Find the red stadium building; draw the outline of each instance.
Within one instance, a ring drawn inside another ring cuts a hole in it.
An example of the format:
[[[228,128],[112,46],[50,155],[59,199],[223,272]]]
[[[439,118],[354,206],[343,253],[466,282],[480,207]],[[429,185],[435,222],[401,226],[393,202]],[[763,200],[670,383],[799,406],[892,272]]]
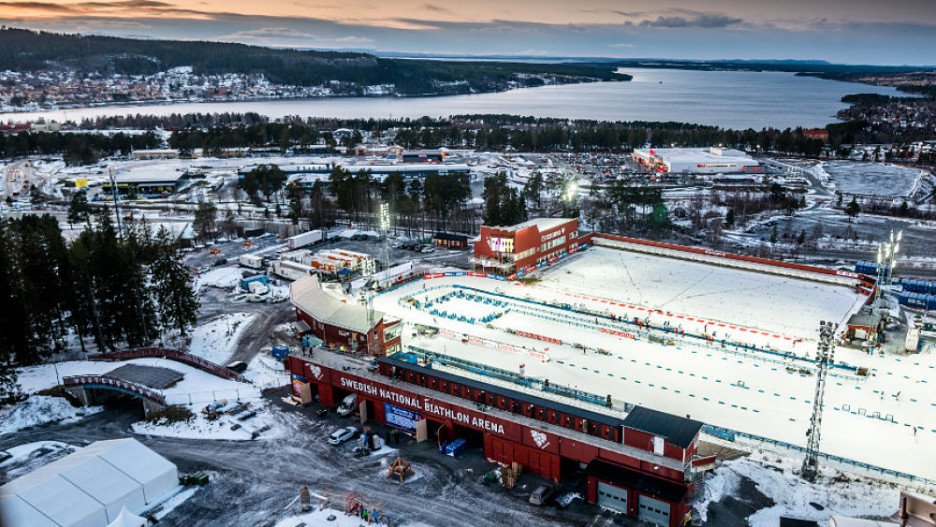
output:
[[[474,256],[471,261],[476,271],[487,272],[509,276],[514,274],[521,275],[534,270],[540,266],[550,264],[567,255],[576,252],[579,246],[579,225],[577,219],[559,218],[536,218],[516,225],[507,227],[489,226],[481,226],[479,239],[474,243]]]
[[[294,396],[306,402],[316,397],[322,405],[333,407],[349,394],[356,394],[361,421],[369,420],[399,429],[421,440],[445,442],[460,438],[482,450],[488,459],[507,464],[515,462],[536,475],[556,480],[584,469],[588,480],[582,492],[588,501],[659,526],[674,527],[682,525],[690,509],[693,467],[698,465],[697,445],[702,422],[640,407],[632,407],[625,418],[604,411],[596,404],[579,404],[573,398],[566,403],[424,366],[402,358],[379,356],[376,369],[366,360],[325,350],[315,350],[312,356],[289,355],[287,362]]]
[[[290,284],[290,300],[295,309],[297,330],[301,334],[312,334],[323,342],[326,347],[347,351],[357,352],[373,355],[393,353],[401,350],[400,331],[402,327],[399,320],[388,320],[384,313],[375,310],[371,315],[364,306],[345,302],[323,290],[316,276],[306,276]]]

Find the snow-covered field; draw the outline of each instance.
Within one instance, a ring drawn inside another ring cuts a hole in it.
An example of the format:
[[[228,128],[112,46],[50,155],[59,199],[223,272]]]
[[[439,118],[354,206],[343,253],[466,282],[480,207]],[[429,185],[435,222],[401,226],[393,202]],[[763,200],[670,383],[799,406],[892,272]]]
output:
[[[438,295],[457,284],[521,299],[528,297],[543,299],[560,294],[550,287],[551,276],[547,275],[543,285],[501,282],[478,277],[447,277],[410,284],[375,298],[374,307],[409,322],[437,326],[455,333],[454,337],[412,338],[408,330],[403,333],[405,346],[414,345],[443,354],[519,373],[523,363],[525,376],[585,390],[600,396],[610,394],[618,407],[627,402],[690,417],[718,426],[804,447],[815,386],[815,376],[797,371],[811,366],[802,361],[756,353],[743,353],[681,339],[668,346],[650,342],[645,333],[633,332],[637,340],[598,329],[588,320],[561,321],[555,316],[566,311],[548,308],[525,312],[514,308],[491,325],[471,324],[433,315],[402,300],[406,296]],[[929,385],[936,370],[936,355],[906,357],[867,355],[856,350],[838,348],[837,360],[871,369],[870,377],[859,377],[844,371],[834,371],[827,389],[821,451],[914,475],[936,478],[936,396]],[[603,289],[594,299],[578,298],[574,304],[599,312],[609,306],[603,299],[616,297],[610,267],[587,278],[580,276],[552,285]],[[788,314],[797,321],[798,303],[777,286],[773,289],[791,304],[781,305],[777,300],[758,309],[769,321]],[[508,333],[507,329],[520,330],[562,340],[562,345]],[[666,293],[653,293],[646,286],[640,290],[644,300],[666,298]],[[560,277],[580,263],[573,261],[551,272]],[[822,309],[808,289],[802,302]],[[700,309],[719,297],[716,290],[710,290]],[[750,317],[747,305],[734,305],[740,315]],[[735,311],[720,303],[717,313],[729,315]],[[631,271],[656,275],[659,267]],[[799,349],[804,355],[815,348],[802,342]],[[699,288],[709,287],[712,277],[697,284]],[[594,352],[597,347],[608,351],[608,356]],[[576,344],[590,348],[588,353],[576,348]],[[728,292],[747,289],[727,287]],[[802,287],[810,288],[814,285],[804,281]],[[509,345],[498,349],[497,343]]]
[[[282,420],[288,418],[281,413],[268,408],[265,401],[253,401],[248,411],[255,411],[256,415],[242,422],[234,416],[225,415],[214,421],[209,421],[198,406],[190,407],[195,416],[188,420],[170,423],[163,421],[141,421],[130,425],[134,433],[143,435],[192,439],[204,439],[242,441],[256,439],[270,439],[281,437],[287,429]],[[228,401],[228,407],[233,406],[237,401]]]
[[[813,340],[818,332],[818,321],[823,320],[844,323],[866,298],[845,287],[749,271],[602,247],[593,247],[558,267],[545,272],[538,286],[550,290],[627,303],[637,306],[705,320],[742,326],[800,339]],[[712,324],[709,332],[718,332],[717,339],[733,331],[729,328]],[[615,309],[615,314],[646,317],[637,310]],[[748,332],[734,331],[736,338],[748,339]],[[688,324],[685,318],[673,319],[671,324]]]
[[[189,353],[193,354],[215,363],[223,365],[227,363],[233,351],[232,347],[246,328],[249,326],[249,322],[255,315],[247,313],[232,313],[221,316],[216,319],[195,328],[189,348]]]
[[[780,516],[785,516],[818,521],[823,526],[832,515],[863,517],[885,517],[895,513],[899,500],[899,490],[894,486],[874,481],[853,478],[833,471],[823,474],[817,482],[809,483],[795,475],[799,460],[760,452],[751,455],[722,463],[705,481],[701,498],[694,504],[704,520],[707,516],[708,503],[717,502],[727,496],[737,496],[741,478],[745,477],[753,481],[759,491],[773,500],[776,505],[759,510],[747,519],[752,527],[777,527]],[[821,511],[809,503],[820,505]]]
[[[66,398],[37,395],[32,395],[27,399],[15,405],[0,409],[0,435],[13,433],[26,428],[54,422],[63,424],[77,421],[84,416],[100,412],[104,408],[95,406],[89,407],[74,407]]]
[[[914,191],[924,173],[919,169],[887,164],[843,161],[835,161],[823,165],[824,170],[828,173],[837,190],[845,193],[854,194],[875,195],[889,197],[908,197]]]

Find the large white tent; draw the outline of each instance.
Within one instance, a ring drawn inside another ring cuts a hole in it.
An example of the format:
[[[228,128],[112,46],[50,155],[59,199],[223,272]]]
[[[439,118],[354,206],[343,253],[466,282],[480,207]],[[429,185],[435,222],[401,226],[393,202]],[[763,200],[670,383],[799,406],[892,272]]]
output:
[[[74,453],[18,478],[0,487],[0,512],[2,523],[8,527],[104,527],[119,518],[123,509],[139,512],[169,496],[179,486],[176,466],[132,438],[97,442]]]

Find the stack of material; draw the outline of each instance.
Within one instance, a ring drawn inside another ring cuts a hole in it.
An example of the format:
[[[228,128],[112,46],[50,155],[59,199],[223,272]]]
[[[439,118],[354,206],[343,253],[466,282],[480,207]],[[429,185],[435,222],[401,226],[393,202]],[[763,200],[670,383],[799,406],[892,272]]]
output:
[[[509,490],[515,487],[520,476],[522,474],[523,468],[518,462],[513,462],[509,465],[501,467],[501,483],[503,487]]]

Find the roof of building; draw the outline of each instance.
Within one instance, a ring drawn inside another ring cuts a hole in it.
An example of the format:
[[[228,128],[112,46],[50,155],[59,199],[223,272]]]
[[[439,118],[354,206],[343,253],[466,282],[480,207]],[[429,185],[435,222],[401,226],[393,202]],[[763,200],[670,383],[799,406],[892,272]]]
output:
[[[586,472],[606,482],[635,489],[642,494],[657,498],[661,498],[671,502],[681,502],[687,491],[687,487],[678,483],[669,481],[656,477],[631,470],[618,465],[598,460],[589,463]]]
[[[168,368],[160,367],[148,366],[137,364],[125,364],[107,373],[106,376],[145,386],[156,389],[164,389],[170,387],[183,379],[184,374]]]
[[[759,163],[746,153],[736,149],[720,148],[656,148],[652,149],[639,149],[634,151],[635,154],[660,158],[671,163],[682,162],[696,163],[701,162],[723,163],[730,162],[755,165]]]
[[[698,421],[636,405],[628,414],[623,423],[627,427],[662,437],[668,442],[682,448],[688,448],[699,432],[704,423]]]
[[[132,438],[98,442],[28,473],[0,487],[0,524],[64,527],[76,525],[104,527],[118,518],[124,507],[138,510],[163,498],[178,485],[176,466]],[[147,496],[148,488],[153,492],[154,496]]]
[[[421,373],[476,389],[483,390],[487,393],[504,396],[522,402],[535,405],[582,418],[615,426],[624,423],[620,418],[602,414],[580,407],[573,406],[549,399],[538,397],[493,384],[486,383],[465,377],[419,365],[392,357],[377,357],[378,362],[383,362],[398,367]]]
[[[509,230],[518,230],[535,226],[541,231],[551,230],[572,222],[577,220],[573,218],[534,218],[512,226],[500,227]]]
[[[367,333],[374,327],[369,324],[367,311],[365,307],[355,304],[345,303],[322,290],[318,277],[313,275],[302,277],[290,285],[290,298],[293,305],[316,320],[335,326],[360,333]],[[384,313],[375,310],[373,320],[378,321],[384,317]]]

